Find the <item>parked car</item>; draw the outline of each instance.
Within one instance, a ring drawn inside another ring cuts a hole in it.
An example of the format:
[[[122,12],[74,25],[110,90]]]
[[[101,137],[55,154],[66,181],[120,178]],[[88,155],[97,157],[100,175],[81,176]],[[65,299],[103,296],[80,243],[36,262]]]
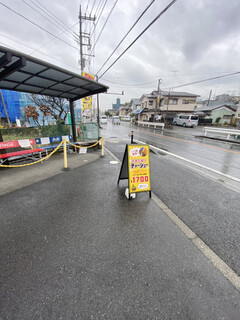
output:
[[[183,114],[173,119],[173,125],[180,125],[184,127],[194,127],[198,125],[198,123],[199,117],[196,115],[189,115]]]
[[[124,116],[122,120],[128,122],[132,121],[131,120],[130,116]]]
[[[107,124],[107,116],[103,115],[105,116],[101,116],[100,119],[100,123],[103,124]]]
[[[115,124],[120,125],[120,120],[119,116],[113,116],[112,119],[112,123]]]

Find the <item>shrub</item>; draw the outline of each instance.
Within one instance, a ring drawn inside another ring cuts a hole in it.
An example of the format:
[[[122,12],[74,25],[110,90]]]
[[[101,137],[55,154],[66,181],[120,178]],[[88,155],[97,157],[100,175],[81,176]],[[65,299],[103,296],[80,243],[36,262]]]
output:
[[[220,122],[221,118],[222,117],[218,117],[215,121],[216,125],[217,124]]]

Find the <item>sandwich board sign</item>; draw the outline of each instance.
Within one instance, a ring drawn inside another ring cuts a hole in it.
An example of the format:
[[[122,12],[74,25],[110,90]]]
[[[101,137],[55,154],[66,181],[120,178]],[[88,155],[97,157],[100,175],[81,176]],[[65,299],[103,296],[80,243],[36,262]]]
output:
[[[142,145],[128,144],[126,146],[122,163],[118,180],[118,184],[121,179],[128,179],[129,199],[131,198],[131,194],[135,193],[148,191],[151,198],[150,168],[149,145]]]

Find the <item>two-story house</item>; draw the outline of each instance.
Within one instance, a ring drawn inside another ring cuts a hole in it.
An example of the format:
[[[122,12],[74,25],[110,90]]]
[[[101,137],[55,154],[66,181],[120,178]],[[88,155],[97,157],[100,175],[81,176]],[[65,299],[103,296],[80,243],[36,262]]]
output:
[[[154,117],[158,114],[162,114],[170,120],[172,118],[177,114],[182,113],[193,113],[196,106],[196,100],[199,95],[185,92],[165,91],[154,91],[150,94],[143,94],[140,100],[141,104],[141,111],[138,116],[138,121],[154,121]]]

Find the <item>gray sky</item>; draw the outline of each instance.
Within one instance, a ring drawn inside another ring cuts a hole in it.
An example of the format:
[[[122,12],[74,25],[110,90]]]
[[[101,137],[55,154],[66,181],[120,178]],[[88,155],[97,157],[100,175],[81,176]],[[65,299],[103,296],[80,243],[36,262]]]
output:
[[[109,86],[109,92],[118,93],[124,92],[124,96],[100,94],[101,109],[110,108],[119,96],[123,104],[133,98],[140,98],[142,94],[147,93],[157,89],[158,79],[162,79],[161,88],[164,89],[200,80],[240,71],[239,61],[240,51],[240,0],[178,0],[168,11],[147,30],[144,34],[99,81]],[[0,44],[18,50],[77,73],[80,73],[79,60],[79,46],[69,33],[63,33],[64,28],[69,28],[78,35],[79,31],[78,17],[80,4],[84,15],[88,4],[87,13],[98,13],[106,0],[85,0],[80,2],[75,0],[0,0]],[[95,48],[95,56],[85,71],[95,74],[100,68],[132,25],[150,2],[150,0],[118,0]],[[217,94],[227,93],[240,95],[239,75],[233,76],[178,88],[174,90],[199,94],[203,99],[207,98],[211,89],[213,97]],[[140,33],[170,2],[165,0],[156,0],[122,44],[108,63],[98,75],[100,76],[107,68]],[[107,0],[105,7],[96,27],[96,40],[116,0]],[[28,19],[54,35],[58,36],[69,45],[56,38],[27,20]],[[58,20],[56,22],[50,17],[45,18],[46,13],[40,10],[47,10],[49,16],[52,12]],[[83,24],[83,29],[88,32],[92,26],[89,22],[88,25]],[[58,24],[59,20],[65,25],[60,29]]]

